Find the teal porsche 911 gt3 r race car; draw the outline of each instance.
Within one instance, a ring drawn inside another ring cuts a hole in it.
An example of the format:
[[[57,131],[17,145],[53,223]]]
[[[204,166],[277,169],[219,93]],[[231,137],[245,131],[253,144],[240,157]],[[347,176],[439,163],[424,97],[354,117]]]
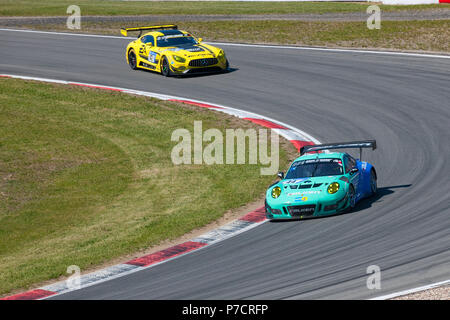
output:
[[[301,156],[294,160],[286,174],[282,172],[278,174],[281,180],[270,186],[267,191],[265,204],[266,216],[269,220],[288,219],[298,219],[322,216],[351,211],[355,206],[357,202],[364,198],[375,195],[377,191],[377,174],[375,168],[369,163],[354,158],[347,153],[337,152],[322,152],[323,150],[336,149],[359,148],[361,153],[362,148],[376,148],[375,140],[307,146],[300,149]]]

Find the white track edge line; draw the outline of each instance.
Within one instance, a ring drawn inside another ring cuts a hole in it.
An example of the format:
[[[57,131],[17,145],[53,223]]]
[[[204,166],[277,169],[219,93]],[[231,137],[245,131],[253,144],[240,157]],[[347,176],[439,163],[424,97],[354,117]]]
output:
[[[438,282],[423,286],[410,289],[393,293],[377,297],[370,299],[371,300],[386,300],[401,296],[402,296],[419,292],[439,287],[448,284],[450,284],[450,279],[444,281]]]
[[[205,43],[226,46],[235,46],[246,47],[265,48],[284,49],[299,50],[322,51],[348,53],[363,53],[374,54],[395,55],[428,58],[437,58],[450,59],[450,55],[433,54],[400,52],[390,51],[355,49],[333,48],[310,47],[298,46],[270,45],[254,44],[219,42],[210,41]],[[124,37],[107,35],[85,34],[65,32],[48,31],[44,31],[25,29],[20,29],[0,28],[0,31],[7,31],[31,33],[35,33],[59,35],[67,35],[85,37],[107,38],[116,39],[123,39],[134,40],[137,38],[131,37]]]
[[[450,55],[432,54],[421,53],[405,52],[374,50],[336,48],[309,47],[303,46],[294,46],[272,45],[252,44],[238,43],[216,42],[208,42],[208,43],[217,45],[228,46],[254,47],[259,48],[289,49],[294,50],[300,50],[323,51],[333,52],[352,53],[365,53],[374,54],[397,55],[417,57],[422,57],[441,58],[450,59]]]

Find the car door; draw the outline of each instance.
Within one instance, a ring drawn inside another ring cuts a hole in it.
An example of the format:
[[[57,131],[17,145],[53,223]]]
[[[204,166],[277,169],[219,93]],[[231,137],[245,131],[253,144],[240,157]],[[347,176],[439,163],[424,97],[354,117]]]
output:
[[[359,189],[361,173],[360,171],[352,172],[352,169],[357,168],[356,161],[354,158],[349,155],[345,155],[344,158],[345,173],[346,173],[348,177],[350,182],[352,183],[355,188],[355,191],[357,199],[361,197],[360,191]]]
[[[146,35],[142,37],[141,36],[140,42],[141,41],[139,52],[140,57],[147,60],[149,62],[149,66],[147,66],[153,68],[154,70],[159,61],[159,55],[157,51],[156,50],[155,44],[154,37],[153,35]]]

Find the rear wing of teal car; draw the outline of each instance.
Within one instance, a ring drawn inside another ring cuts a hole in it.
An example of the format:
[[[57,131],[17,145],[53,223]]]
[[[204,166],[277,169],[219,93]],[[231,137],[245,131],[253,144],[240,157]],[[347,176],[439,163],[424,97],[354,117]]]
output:
[[[339,143],[335,143],[315,145],[309,145],[303,146],[300,150],[300,155],[302,155],[309,152],[313,152],[325,150],[335,149],[360,148],[360,160],[362,157],[362,148],[370,148],[375,151],[376,147],[376,140],[365,140],[363,141],[343,142]]]

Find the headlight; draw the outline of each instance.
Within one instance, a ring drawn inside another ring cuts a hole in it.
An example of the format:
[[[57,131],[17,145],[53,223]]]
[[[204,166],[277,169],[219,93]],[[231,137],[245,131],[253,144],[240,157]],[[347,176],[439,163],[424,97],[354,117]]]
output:
[[[220,50],[217,56],[219,58],[223,58],[224,56],[225,55],[223,50]]]
[[[173,59],[178,62],[183,63],[186,61],[184,58],[174,55],[173,54]]]
[[[328,190],[328,193],[332,194],[336,193],[339,189],[340,187],[339,183],[335,182],[331,183],[328,187],[327,192]]]
[[[281,188],[277,186],[278,187],[273,188],[272,191],[272,197],[276,199],[277,198],[280,196],[281,192]]]

